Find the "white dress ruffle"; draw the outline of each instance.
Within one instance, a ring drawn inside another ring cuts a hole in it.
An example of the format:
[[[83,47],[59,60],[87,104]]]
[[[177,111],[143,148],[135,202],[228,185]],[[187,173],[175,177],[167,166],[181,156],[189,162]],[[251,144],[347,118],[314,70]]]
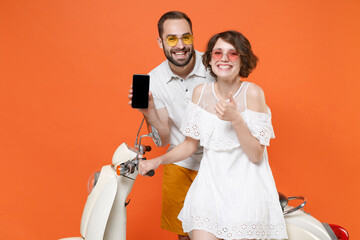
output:
[[[185,118],[180,129],[184,135],[200,140],[200,144],[206,148],[218,151],[226,151],[240,146],[236,133],[230,122],[221,120],[217,116],[206,111],[194,103],[190,102],[187,107]],[[244,120],[252,134],[252,135],[258,139],[261,145],[268,146],[270,145],[270,139],[275,137],[271,121],[271,112],[269,108],[267,113],[257,112],[247,109],[240,113]]]

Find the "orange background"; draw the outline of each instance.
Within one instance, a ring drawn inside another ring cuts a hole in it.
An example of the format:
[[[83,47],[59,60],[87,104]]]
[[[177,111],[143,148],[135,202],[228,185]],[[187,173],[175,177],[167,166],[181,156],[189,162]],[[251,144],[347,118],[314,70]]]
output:
[[[0,160],[0,231],[1,239],[54,239],[71,236],[79,236],[81,214],[87,195],[87,183],[89,176],[103,165],[109,164],[116,147],[124,141],[132,144],[141,118],[139,113],[128,106],[127,93],[134,73],[146,73],[163,61],[164,57],[156,42],[158,18],[168,10],[180,10],[186,12],[193,21],[196,49],[203,51],[210,35],[224,30],[235,29],[247,36],[261,61],[249,80],[261,85],[273,114],[273,121],[276,137],[269,148],[270,162],[277,184],[278,190],[288,195],[305,195],[308,200],[306,210],[321,221],[343,225],[350,233],[351,239],[360,239],[359,217],[360,147],[359,141],[360,71],[360,2],[356,0],[331,1],[297,0],[292,1],[282,0],[179,1],[151,0],[128,1],[112,0],[60,0],[8,1],[0,0],[0,113]],[[128,239],[177,239],[174,235],[160,229],[161,173],[160,168],[152,179],[139,177],[134,186],[128,211]],[[164,149],[156,149],[148,157],[160,154]]]

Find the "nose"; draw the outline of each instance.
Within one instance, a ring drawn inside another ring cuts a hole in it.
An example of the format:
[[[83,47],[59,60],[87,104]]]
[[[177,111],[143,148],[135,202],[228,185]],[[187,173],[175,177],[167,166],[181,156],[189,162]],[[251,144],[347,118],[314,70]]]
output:
[[[228,57],[228,53],[227,52],[225,53],[223,52],[222,54],[221,61],[225,62],[229,61]]]
[[[181,49],[184,48],[185,44],[183,42],[181,38],[180,39],[179,38],[176,46]]]

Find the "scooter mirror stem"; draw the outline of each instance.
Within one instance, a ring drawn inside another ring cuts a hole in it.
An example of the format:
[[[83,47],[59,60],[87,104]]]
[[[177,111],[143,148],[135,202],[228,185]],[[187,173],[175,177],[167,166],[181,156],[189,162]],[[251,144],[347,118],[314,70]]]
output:
[[[139,143],[138,145],[138,139],[140,132],[140,131],[145,120],[145,118],[144,116],[142,120],[135,139],[135,144],[134,145],[135,147],[141,144]]]
[[[146,146],[142,146],[141,143],[142,138],[145,137],[151,137],[154,135],[151,133],[148,134],[140,136],[139,141],[139,143],[138,144],[134,146],[137,150],[136,160],[137,158],[138,160],[139,154],[143,155],[144,154],[146,150]]]

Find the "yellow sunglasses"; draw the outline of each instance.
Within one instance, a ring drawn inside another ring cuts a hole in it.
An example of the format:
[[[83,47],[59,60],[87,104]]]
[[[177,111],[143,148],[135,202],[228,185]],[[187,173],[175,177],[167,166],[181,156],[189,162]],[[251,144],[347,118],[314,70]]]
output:
[[[179,40],[179,38],[175,36],[168,36],[166,39],[168,46],[172,47],[176,46]],[[190,34],[186,34],[182,36],[181,39],[184,44],[189,45],[193,43],[193,36]]]

